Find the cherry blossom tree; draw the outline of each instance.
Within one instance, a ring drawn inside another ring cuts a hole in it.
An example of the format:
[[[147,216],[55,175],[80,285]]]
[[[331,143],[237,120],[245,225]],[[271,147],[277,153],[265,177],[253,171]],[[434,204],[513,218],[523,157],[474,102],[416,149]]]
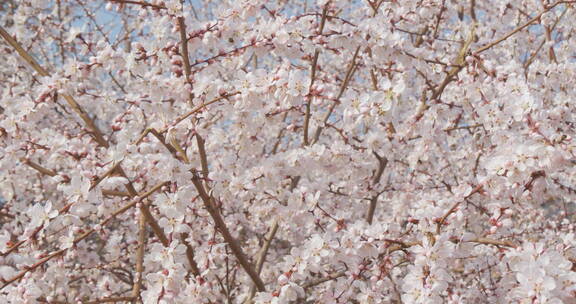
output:
[[[0,3],[0,198],[0,303],[576,303],[576,238],[575,233],[576,165],[576,83],[575,1],[549,0],[372,0],[266,1],[262,0],[198,1],[164,0],[20,0]]]

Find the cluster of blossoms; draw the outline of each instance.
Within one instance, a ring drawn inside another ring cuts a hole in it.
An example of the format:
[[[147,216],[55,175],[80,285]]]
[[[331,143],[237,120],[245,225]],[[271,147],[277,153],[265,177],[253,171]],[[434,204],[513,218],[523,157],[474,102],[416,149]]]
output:
[[[6,0],[0,3],[0,228],[0,303],[363,303],[575,303],[576,295],[576,120],[575,116],[576,39],[571,19],[576,1],[531,0],[449,1],[442,0],[196,1],[164,0],[114,0],[84,1]]]

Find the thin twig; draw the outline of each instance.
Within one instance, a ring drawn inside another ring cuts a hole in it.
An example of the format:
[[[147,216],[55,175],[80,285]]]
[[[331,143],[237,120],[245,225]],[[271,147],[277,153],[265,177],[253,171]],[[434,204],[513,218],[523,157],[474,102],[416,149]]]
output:
[[[121,161],[120,161],[116,163],[109,169],[103,174],[96,179],[91,185],[90,189],[88,190],[92,190],[96,188],[102,181],[115,172],[120,167]]]
[[[136,142],[135,143],[136,145],[140,144],[143,139],[149,134],[151,134],[155,136],[164,146],[168,151],[176,157],[176,159],[179,159],[175,148],[166,142],[165,136],[161,134],[163,133],[157,131],[153,128],[147,128],[140,136]]]

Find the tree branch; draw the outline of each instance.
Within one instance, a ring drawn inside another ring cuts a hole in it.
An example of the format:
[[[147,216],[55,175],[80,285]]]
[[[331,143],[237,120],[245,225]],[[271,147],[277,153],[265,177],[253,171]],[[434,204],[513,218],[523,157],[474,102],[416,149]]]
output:
[[[192,181],[204,203],[205,207],[213,219],[217,228],[230,248],[240,264],[256,286],[259,292],[265,291],[265,285],[246,257],[238,241],[232,236],[218,210],[213,204],[213,198],[206,193],[201,181],[196,172],[193,172],[194,175]]]
[[[102,133],[99,129],[94,122],[82,108],[75,100],[72,96],[65,94],[61,94],[72,108],[80,117],[91,131],[94,137],[98,144],[106,148],[110,147],[108,143],[104,138]],[[39,74],[44,77],[47,77],[51,75],[41,66],[37,62],[27,51],[23,49],[21,45],[1,26],[0,27],[0,34],[9,45],[13,47],[22,58]]]
[[[340,88],[340,90],[329,110],[326,114],[323,120],[323,124],[317,127],[314,137],[314,144],[318,141],[324,126],[326,124],[339,101],[348,86],[349,82],[353,75],[356,69],[356,64],[355,62],[359,53],[360,46],[358,46],[349,65],[343,82]]]
[[[304,145],[307,146],[309,145],[308,133],[309,127],[309,123],[311,116],[311,106],[312,100],[311,91],[312,91],[316,76],[317,64],[318,59],[320,51],[320,49],[316,48],[312,62],[311,67],[311,78],[309,86],[309,90],[307,98],[308,98],[308,102],[306,104],[305,117],[303,129],[304,135]],[[323,11],[319,29],[319,34],[317,35],[322,35],[323,30],[325,25],[325,22],[327,17],[328,7],[330,3],[329,2],[325,4]]]
[[[99,223],[100,226],[103,227],[110,221],[131,208],[135,206],[149,196],[170,182],[163,182],[153,187],[148,191],[130,203],[121,208],[117,210],[108,217]],[[66,252],[70,248],[65,248],[50,254],[33,265],[28,267],[24,270],[15,276],[5,282],[0,288],[0,291],[7,286],[20,279],[23,278],[26,273],[33,271],[40,266],[56,257],[61,255]],[[90,229],[79,237],[74,239],[73,245],[75,245],[82,241],[96,231],[94,228],[90,228]]]
[[[261,249],[257,259],[256,268],[258,275],[260,275],[262,270],[266,255],[267,255],[270,245],[276,234],[278,229],[279,225],[277,220],[275,220],[267,236],[266,235],[265,241]],[[256,291],[255,285],[250,288],[250,295],[244,303],[247,304],[252,303],[252,300],[255,295]]]
[[[529,26],[533,23],[539,20],[542,15],[547,12],[556,7],[557,5],[567,3],[575,3],[576,1],[557,1],[547,7],[542,11],[528,21],[522,25],[516,28],[504,35],[500,38],[481,47],[473,53],[475,55],[479,54],[485,51],[506,40],[518,32]]]
[[[374,186],[378,184],[379,184],[382,175],[388,163],[388,159],[386,157],[382,157],[375,152],[373,152],[378,161],[378,167],[377,171],[374,176],[372,184]],[[375,212],[377,202],[380,194],[376,194],[370,199],[370,203],[369,208],[366,219],[369,224],[372,224],[373,219]]]

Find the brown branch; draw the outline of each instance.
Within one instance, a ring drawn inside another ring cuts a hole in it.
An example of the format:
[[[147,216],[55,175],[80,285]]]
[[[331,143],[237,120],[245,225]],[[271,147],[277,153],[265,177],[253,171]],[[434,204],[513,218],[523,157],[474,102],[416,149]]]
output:
[[[302,288],[307,289],[308,289],[326,282],[337,279],[346,275],[346,271],[342,270],[328,275],[325,277],[315,280],[313,280],[309,282],[302,285]]]
[[[277,219],[273,224],[270,230],[270,231],[266,237],[265,242],[258,257],[257,262],[257,270],[258,274],[260,274],[262,270],[265,259],[271,243],[275,236],[277,232],[279,225]]]
[[[378,167],[377,171],[374,176],[372,184],[374,186],[378,184],[379,184],[382,175],[388,163],[388,159],[386,157],[382,157],[375,152],[373,152],[378,161]],[[378,198],[380,194],[376,194],[370,199],[370,203],[368,212],[366,217],[367,223],[372,224]]]
[[[376,0],[370,1],[372,0],[366,0],[371,8],[373,12],[372,13],[373,17],[377,15],[379,8],[381,5],[385,0]]]
[[[140,296],[141,291],[142,287],[142,281],[144,268],[143,264],[146,244],[146,218],[141,210],[139,215],[138,224],[138,247],[136,253],[136,264],[135,271],[136,269],[136,274],[134,278],[134,282],[132,292],[132,296],[133,298],[132,303],[137,303]]]
[[[271,151],[271,154],[276,154],[280,145],[285,129],[286,128],[282,128],[279,132],[276,138],[276,141]],[[286,119],[288,115],[288,112],[285,112],[283,118],[282,117],[282,122],[286,122]]]
[[[537,48],[531,56],[525,63],[524,65],[524,69],[528,69],[535,59],[546,42],[550,38],[548,37],[543,39]],[[565,16],[568,11],[570,7],[567,7],[562,13],[555,21],[553,25],[549,31],[553,31],[559,23],[564,16]]]
[[[349,65],[344,79],[340,88],[340,90],[329,110],[326,114],[323,120],[323,124],[317,127],[314,137],[314,144],[318,141],[324,126],[326,124],[339,101],[348,86],[349,82],[353,75],[356,69],[356,60],[360,50],[360,46],[358,46]]]
[[[441,20],[442,20],[442,16],[445,10],[446,10],[445,1],[447,0],[442,0],[440,11],[436,16],[436,23],[434,29],[434,33],[433,37],[436,38],[438,37],[438,33]]]
[[[175,137],[176,136],[168,136],[169,141],[171,146],[174,147],[177,152],[177,155],[175,155],[176,158],[182,161],[187,164],[190,162],[188,157],[187,157],[185,149],[179,144]]]
[[[91,131],[94,137],[98,144],[104,147],[108,148],[109,146],[108,142],[104,138],[102,133],[99,129],[94,122],[82,108],[75,100],[72,96],[65,94],[61,94],[72,108],[80,117]],[[1,26],[0,27],[0,34],[8,44],[14,48],[17,52],[36,72],[42,76],[46,77],[50,75],[43,67],[39,65],[35,59]]]
[[[105,179],[112,174],[119,168],[120,168],[121,161],[116,163],[113,166],[102,175],[97,178],[92,184],[89,190],[93,190],[95,188]]]
[[[45,175],[52,177],[57,175],[57,173],[55,171],[45,168],[38,164],[26,158],[22,158],[21,161],[25,164],[39,172]]]
[[[14,48],[17,52],[34,70],[38,72],[39,75],[45,77],[50,75],[42,66],[40,66],[37,62],[26,50],[24,50],[20,44],[0,25],[0,36],[2,36],[8,44]]]
[[[533,23],[539,20],[542,15],[547,12],[556,7],[557,5],[565,3],[575,3],[576,1],[558,1],[548,6],[534,17],[522,25],[516,28],[504,35],[500,38],[483,46],[474,52],[474,56],[475,55],[479,54],[485,51],[506,40],[518,32],[529,26]]]
[[[380,156],[380,155],[375,152],[373,152],[373,153],[377,159],[379,164],[378,169],[373,178],[373,182],[372,180],[373,185],[375,185],[379,183],[381,179],[383,173],[387,165],[388,161],[389,160],[385,157]]]
[[[440,86],[436,88],[433,93],[431,98],[432,100],[437,99],[441,96],[445,88],[464,67],[466,63],[466,57],[468,54],[471,45],[474,41],[476,24],[473,24],[468,37],[464,42],[457,56],[455,64],[449,72]]]
[[[162,133],[157,131],[153,128],[148,128],[143,132],[135,143],[136,145],[140,144],[143,139],[149,134],[151,134],[155,136],[166,148],[166,149],[178,159],[177,153],[176,149],[166,142],[166,140]]]
[[[181,239],[182,243],[186,246],[186,255],[190,265],[192,273],[196,276],[199,276],[201,273],[197,264],[194,259],[194,254],[193,247],[185,240],[189,234],[185,233],[181,235]],[[169,246],[169,243],[162,230],[156,222],[150,213],[149,209],[145,206],[143,206],[143,214],[151,219],[150,223],[153,229],[160,239],[162,243],[165,247]],[[179,151],[181,151],[182,157],[180,160],[188,164],[189,161],[184,152],[180,147],[176,140],[172,140],[172,145],[178,148]],[[164,137],[153,129],[148,129],[154,132],[153,134],[157,135],[158,139],[162,141]],[[176,156],[178,155],[174,155],[176,159],[180,159]]]
[[[203,178],[207,180],[209,175],[208,162],[205,147],[205,140],[198,134],[196,134],[195,137],[197,142],[198,150],[200,158]]]
[[[162,5],[158,5],[150,3],[143,1],[123,0],[109,0],[107,1],[121,4],[132,4],[139,5],[143,7],[152,7],[158,9],[166,9],[166,7]]]
[[[127,301],[132,301],[135,299],[132,297],[116,297],[114,298],[105,298],[97,300],[85,302],[82,303],[85,304],[90,304],[109,303],[113,303]]]
[[[45,175],[53,176],[57,175],[57,172],[44,168],[37,164],[36,164],[29,160],[25,159],[25,163],[40,172],[46,171]],[[119,163],[118,163],[108,170],[94,182],[92,184],[89,190],[93,190],[99,183],[116,170]],[[6,256],[15,251],[30,239],[25,239],[18,242],[13,246],[8,249],[5,253],[0,253],[0,256]],[[73,204],[73,203],[69,203],[59,210],[59,215],[67,212]],[[36,232],[31,235],[33,235],[39,231],[43,227],[38,227]],[[106,195],[106,191],[110,190],[102,190],[102,193]],[[50,174],[54,173],[54,175]]]
[[[475,28],[477,24],[473,23],[468,37],[460,49],[454,66],[450,69],[440,85],[438,85],[434,90],[433,88],[432,95],[429,100],[436,100],[440,98],[448,84],[454,81],[459,72],[467,65],[465,60],[475,36]],[[419,121],[423,116],[426,111],[430,106],[426,102],[426,90],[422,95],[419,106],[417,114],[415,116],[415,121]]]
[[[190,163],[184,152],[180,147],[176,140],[172,140],[172,145],[167,144],[164,137],[161,133],[156,131],[155,129],[149,128],[141,136],[137,142],[138,144],[146,134],[151,133],[155,135],[164,145],[171,148],[170,151],[177,151],[171,146],[173,145],[179,148],[181,152],[182,156],[180,159],[176,153],[172,153],[176,159],[180,160],[187,164]],[[151,214],[147,206],[143,206],[141,210],[145,216],[148,220],[152,228],[161,241],[165,247],[169,246],[169,242],[164,233],[162,229],[157,223]],[[194,254],[192,246],[185,240],[187,238],[187,234],[182,234],[181,239],[182,243],[186,246],[186,254],[192,271],[194,275],[199,276],[201,273],[194,259]]]
[[[107,190],[103,189],[102,192],[103,195],[108,196],[126,197],[130,197],[130,194],[126,192],[114,190]]]
[[[474,0],[470,0],[470,15],[473,21],[476,22],[477,20],[475,8],[476,4],[476,1]]]
[[[186,26],[184,17],[180,16],[178,18],[178,22],[181,44],[180,42],[181,48],[181,55],[183,59],[185,76],[186,78],[186,83],[192,86],[191,72],[191,68],[189,56],[188,44]],[[193,106],[194,95],[191,91],[188,95],[190,106]]]
[[[112,213],[112,214],[98,224],[103,227],[110,221],[131,208],[135,206],[149,196],[170,182],[162,182],[153,187],[148,191],[137,198],[130,203]],[[61,255],[65,253],[69,248],[65,248],[52,253],[47,256],[31,266],[27,267],[17,275],[7,280],[0,288],[0,290],[4,289],[5,287],[22,278],[29,272],[33,271],[40,266],[56,257]],[[96,231],[93,227],[86,232],[77,238],[73,242],[73,246],[77,245],[77,244],[85,239],[89,236]]]
[[[136,303],[140,297],[142,286],[142,280],[144,268],[143,264],[144,260],[145,251],[146,243],[146,217],[143,210],[145,207],[141,204],[139,217],[138,222],[138,247],[136,253],[136,267],[135,265],[136,274],[134,278],[132,293],[132,303]],[[125,186],[129,193],[131,198],[137,197],[137,192],[135,188],[123,169],[124,168],[118,167],[118,173],[122,176],[128,180],[128,182]],[[162,230],[159,232],[163,234]]]
[[[185,70],[186,82],[192,85],[190,77],[191,77],[191,67],[189,58],[188,47],[187,43],[188,43],[186,30],[186,26],[184,17],[178,17],[178,22],[181,41],[181,55],[183,59],[184,65]],[[202,173],[204,178],[207,179],[209,173],[207,155],[205,149],[205,142],[203,138],[198,134],[195,135],[202,168]],[[189,100],[190,106],[193,106],[193,102],[194,96],[192,93],[189,93]]]
[[[390,254],[397,251],[406,249],[414,246],[421,245],[421,242],[406,242],[390,239],[385,239],[386,242],[394,244],[387,248],[387,254]]]
[[[309,131],[309,124],[311,116],[311,108],[312,98],[311,93],[316,78],[317,64],[318,59],[320,51],[320,49],[316,48],[312,62],[311,67],[311,77],[309,86],[309,90],[307,98],[308,98],[308,102],[306,104],[304,125],[303,127],[304,143],[305,147],[309,145],[308,131]],[[327,17],[328,7],[330,3],[328,1],[324,7],[320,24],[319,31],[318,35],[322,35],[323,30],[325,25],[325,22]]]
[[[149,208],[147,204],[140,204],[140,210],[146,221],[151,227],[154,232],[164,246],[167,247],[171,244],[170,243],[163,230],[159,225],[151,213]],[[126,187],[132,197],[137,197],[137,192],[132,183],[124,171],[120,166],[117,171],[128,180],[128,184],[126,184]]]
[[[186,239],[189,235],[187,233],[183,233],[180,237],[181,241],[186,247],[186,255],[190,265],[192,273],[196,276],[200,276],[202,274],[201,273],[197,264],[195,261],[194,256],[194,252],[193,248],[188,242]]]
[[[145,217],[148,223],[154,232],[155,234],[159,239],[163,246],[168,247],[170,244],[170,242],[164,233],[163,230],[156,221],[151,213],[147,204],[142,204],[140,209]]]
[[[258,275],[260,275],[262,270],[266,255],[267,255],[270,245],[276,234],[278,229],[279,225],[277,220],[275,220],[268,234],[265,239],[265,241],[261,249],[257,259],[256,268]],[[246,301],[244,302],[245,304],[252,303],[252,300],[255,295],[256,291],[255,285],[250,288],[250,294]]]
[[[442,226],[445,222],[448,217],[449,216],[456,211],[463,201],[458,201],[438,220],[437,225],[436,233],[439,234]],[[465,200],[474,194],[481,191],[483,187],[482,188],[482,184],[479,184],[467,195],[464,197],[464,201]]]
[[[511,242],[507,241],[502,241],[485,238],[478,238],[476,239],[471,240],[468,242],[472,242],[487,245],[492,245],[506,247],[517,248],[518,246]]]
[[[213,203],[213,198],[205,191],[200,178],[195,171],[192,181],[204,203],[205,207],[213,219],[217,228],[220,232],[226,242],[230,247],[233,253],[242,267],[249,276],[260,292],[265,291],[265,285],[246,257],[238,241],[232,236],[219,212]]]
[[[242,92],[233,92],[235,93],[226,94],[212,100],[204,103],[198,106],[192,110],[178,117],[170,126],[173,127],[175,126],[193,114],[202,111],[205,107],[221,100],[224,99],[240,94]],[[168,128],[165,128],[157,132],[160,134],[167,132]]]

